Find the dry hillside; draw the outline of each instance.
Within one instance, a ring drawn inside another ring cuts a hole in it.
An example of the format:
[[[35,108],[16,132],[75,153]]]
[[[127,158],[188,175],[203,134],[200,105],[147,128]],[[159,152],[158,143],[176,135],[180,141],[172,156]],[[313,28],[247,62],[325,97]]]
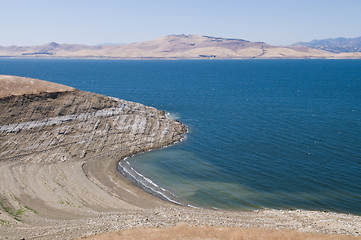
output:
[[[335,53],[307,47],[288,46],[288,47],[270,45],[263,42],[252,42],[241,39],[233,39],[194,35],[171,35],[148,41],[128,44],[91,46],[75,44],[59,44],[54,42],[40,46],[26,46],[20,47],[16,46],[4,47],[0,47],[0,57],[39,57],[54,58],[59,57],[64,58],[100,58],[123,59],[251,59],[255,58],[260,59],[281,59],[294,58],[298,59],[307,58],[361,58],[361,53]]]

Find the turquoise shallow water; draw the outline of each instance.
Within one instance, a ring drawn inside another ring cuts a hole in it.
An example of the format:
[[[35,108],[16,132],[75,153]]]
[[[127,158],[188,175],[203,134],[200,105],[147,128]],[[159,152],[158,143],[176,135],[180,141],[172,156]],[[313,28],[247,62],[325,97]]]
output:
[[[233,61],[117,61],[95,60],[38,60],[0,59],[0,74],[10,74],[38,78],[73,86],[82,90],[90,91],[139,102],[167,111],[173,116],[190,127],[186,140],[171,147],[139,155],[127,160],[132,167],[174,200],[195,206],[231,209],[286,208],[295,208],[344,212],[361,215],[361,60],[255,60]]]

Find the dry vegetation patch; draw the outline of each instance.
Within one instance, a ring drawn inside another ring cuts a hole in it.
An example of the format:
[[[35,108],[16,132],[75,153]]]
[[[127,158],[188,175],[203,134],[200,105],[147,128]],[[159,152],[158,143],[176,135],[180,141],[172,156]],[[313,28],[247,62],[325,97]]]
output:
[[[37,79],[21,77],[5,75],[0,75],[0,98],[11,96],[18,96],[26,94],[52,93],[57,92],[61,92],[74,91],[74,88],[59,84],[45,81]]]
[[[226,240],[352,240],[361,239],[361,237],[356,237],[343,235],[329,234],[323,234],[309,233],[286,230],[271,230],[259,228],[242,228],[220,227],[195,227],[184,225],[178,225],[178,226],[166,228],[138,228],[111,233],[102,234],[85,238],[87,240],[131,240],[135,239],[154,240],[170,240],[168,239],[177,240],[218,240],[222,239]]]

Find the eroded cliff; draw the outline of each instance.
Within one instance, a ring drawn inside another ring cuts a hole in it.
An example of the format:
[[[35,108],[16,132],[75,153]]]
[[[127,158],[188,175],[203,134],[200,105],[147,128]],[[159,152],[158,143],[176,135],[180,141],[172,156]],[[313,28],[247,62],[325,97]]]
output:
[[[144,201],[144,195],[121,177],[116,169],[116,163],[124,157],[152,149],[169,145],[180,140],[186,131],[186,127],[177,121],[168,119],[163,111],[136,103],[73,89],[68,89],[61,91],[54,90],[34,93],[30,90],[21,94],[13,95],[8,94],[0,99],[0,203],[0,220],[3,225],[34,223],[36,219],[46,218],[55,219],[72,219],[100,211],[110,211],[122,209],[136,209],[156,206],[161,201],[148,195],[148,200]]]

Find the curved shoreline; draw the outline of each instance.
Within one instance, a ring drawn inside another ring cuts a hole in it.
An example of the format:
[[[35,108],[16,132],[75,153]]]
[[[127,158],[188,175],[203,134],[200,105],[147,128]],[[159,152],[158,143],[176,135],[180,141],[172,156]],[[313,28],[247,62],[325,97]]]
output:
[[[168,195],[173,195],[172,193],[156,184],[150,179],[141,174],[137,171],[131,166],[130,165],[128,161],[126,161],[127,157],[126,158],[122,160],[117,163],[117,170],[126,178],[140,188],[146,192],[159,198],[166,201],[182,206],[182,204],[175,200],[171,198],[173,197]],[[128,167],[124,165],[129,165]]]
[[[274,229],[296,229],[300,231],[360,235],[361,223],[361,216],[331,213],[306,211],[266,210],[240,212],[191,208],[174,205],[145,192],[127,179],[117,169],[117,164],[120,159],[142,152],[164,147],[180,140],[186,131],[185,126],[178,122],[167,118],[164,112],[139,104],[75,90],[48,92],[46,84],[42,92],[28,93],[0,98],[0,106],[4,110],[0,116],[0,162],[0,238],[15,239],[72,239],[104,232],[108,232],[137,227],[156,227],[175,226],[181,222],[193,226],[254,227]]]
[[[167,202],[174,204],[178,206],[191,206],[177,201],[177,200],[172,198],[172,197],[176,198],[176,196],[171,192],[169,190],[157,185],[150,179],[146,177],[133,168],[127,160],[128,159],[133,157],[139,154],[145,154],[146,152],[142,152],[140,153],[131,155],[126,157],[122,159],[117,162],[117,169],[121,175],[134,184],[139,188],[148,193]],[[188,134],[189,130],[187,126],[185,126],[186,130],[182,135],[179,140],[174,142],[169,145],[166,145],[160,148],[150,149],[147,152],[158,150],[170,147],[178,143],[185,141],[187,138],[186,134]],[[168,119],[173,120],[173,119],[169,117],[169,113],[164,114]],[[123,163],[129,165],[129,168],[121,164]],[[139,176],[133,176],[137,174]],[[128,172],[129,170],[133,173]]]

